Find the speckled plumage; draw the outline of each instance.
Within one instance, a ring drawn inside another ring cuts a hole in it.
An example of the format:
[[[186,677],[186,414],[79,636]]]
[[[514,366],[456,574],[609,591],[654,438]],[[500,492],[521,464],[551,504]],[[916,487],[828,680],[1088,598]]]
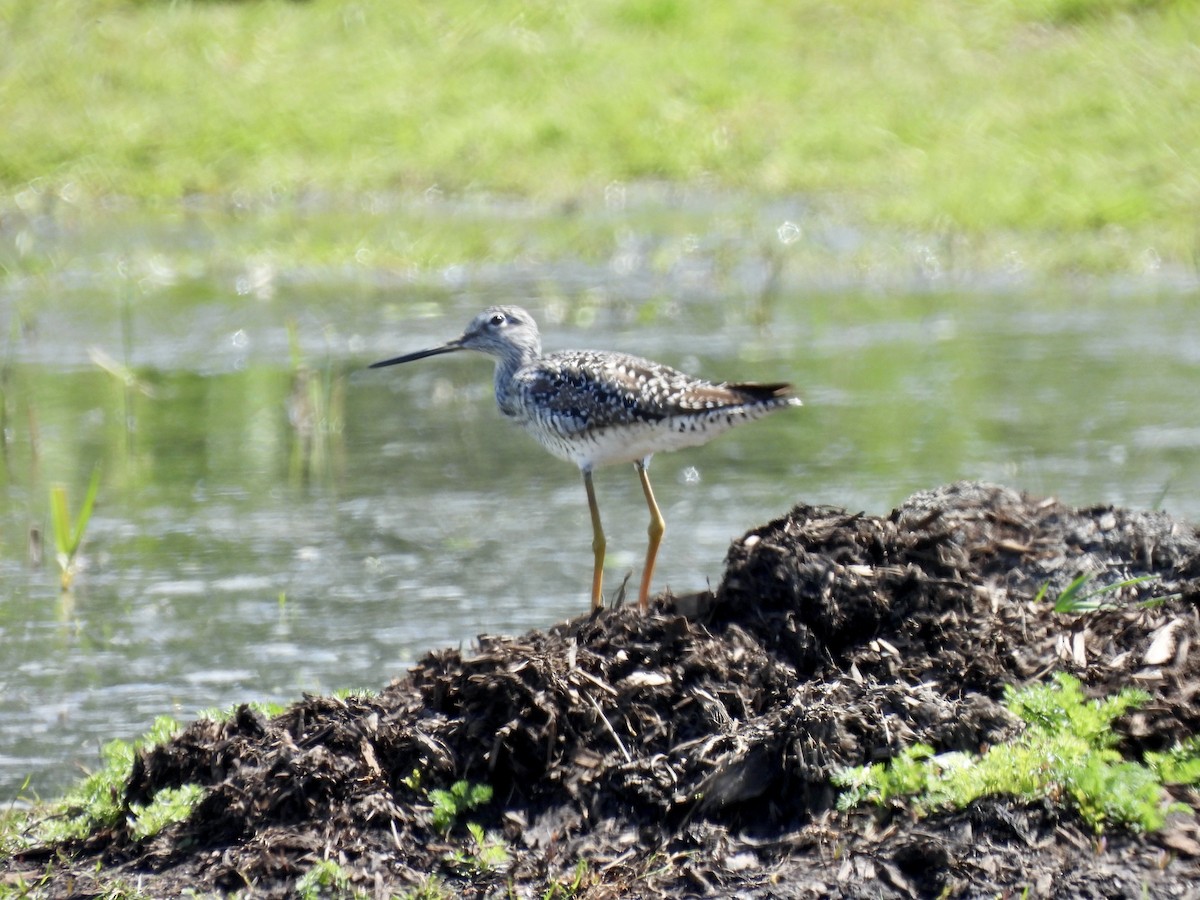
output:
[[[702,444],[739,423],[753,420],[781,408],[801,405],[786,383],[715,383],[696,378],[665,365],[623,353],[587,350],[542,354],[538,325],[526,310],[513,306],[495,306],[478,314],[459,338],[441,346],[376,363],[372,367],[391,365],[462,350],[475,350],[495,357],[495,396],[501,412],[518,423],[555,456],[575,463],[583,471],[593,521],[596,564],[593,580],[593,605],[598,605],[604,541],[590,475],[597,466],[631,461],[637,465],[651,513],[651,545],[638,602],[645,608],[650,577],[663,525],[645,470],[653,453]]]
[[[588,351],[570,351],[546,355],[518,369],[505,384],[496,383],[501,410],[518,421],[553,454],[585,468],[644,460],[654,454],[704,443],[729,428],[795,402],[783,385],[751,386],[717,385],[695,379],[667,366],[623,354]]]

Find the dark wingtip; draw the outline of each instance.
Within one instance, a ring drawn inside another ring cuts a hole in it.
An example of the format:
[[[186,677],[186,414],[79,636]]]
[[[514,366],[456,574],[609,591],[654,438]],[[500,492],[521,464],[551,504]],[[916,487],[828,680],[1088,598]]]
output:
[[[751,400],[761,402],[776,399],[788,398],[799,401],[793,395],[793,386],[789,383],[760,383],[750,382],[748,383],[737,383],[726,385],[730,389],[735,390],[745,395]]]

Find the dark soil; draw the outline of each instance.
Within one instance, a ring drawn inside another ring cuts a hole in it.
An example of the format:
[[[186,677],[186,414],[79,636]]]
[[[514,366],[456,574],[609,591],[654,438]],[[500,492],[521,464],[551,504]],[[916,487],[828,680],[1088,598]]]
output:
[[[1099,839],[1073,812],[1050,799],[1032,804],[996,799],[918,821],[902,811],[837,812],[829,775],[842,766],[889,758],[915,742],[973,752],[1014,735],[1019,726],[1000,704],[1004,688],[1073,672],[1094,696],[1140,686],[1154,699],[1117,722],[1121,752],[1133,758],[1200,731],[1200,534],[1164,514],[1109,508],[1073,509],[990,485],[960,484],[915,496],[886,518],[802,505],[733,544],[716,594],[660,600],[651,616],[622,608],[519,637],[481,637],[472,652],[437,651],[374,697],[308,698],[272,720],[244,707],[230,722],[199,721],[139,759],[124,795],[127,803],[144,802],[165,787],[198,782],[210,790],[190,818],[146,842],[134,842],[122,826],[75,846],[43,848],[0,863],[0,875],[39,878],[50,867],[46,897],[92,897],[119,881],[155,896],[238,891],[257,898],[294,896],[296,880],[321,859],[336,860],[369,897],[403,896],[436,875],[450,896],[1041,897],[1196,897],[1200,892],[1199,797],[1190,791],[1177,796],[1192,808],[1153,836],[1111,831]],[[493,785],[496,799],[468,816],[503,837],[510,855],[499,871],[473,872],[451,855],[473,845],[461,823],[446,839],[432,827],[428,791],[461,779]],[[1119,607],[1076,616],[1060,614],[1034,596],[1049,581],[1053,595],[1082,572],[1096,573],[1096,586],[1150,573],[1160,577],[1108,595]],[[1149,608],[1135,601],[1170,594],[1180,596]]]

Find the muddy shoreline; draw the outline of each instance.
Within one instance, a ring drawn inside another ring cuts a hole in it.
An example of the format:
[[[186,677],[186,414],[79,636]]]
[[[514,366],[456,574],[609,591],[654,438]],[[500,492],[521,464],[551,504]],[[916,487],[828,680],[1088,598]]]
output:
[[[1182,789],[1176,797],[1192,811],[1173,814],[1164,830],[1147,836],[1115,829],[1100,837],[1053,797],[1035,804],[993,799],[917,821],[901,810],[837,812],[830,774],[844,766],[886,759],[917,742],[972,753],[1012,737],[1021,726],[1001,704],[1004,689],[1071,672],[1092,696],[1140,686],[1153,700],[1117,721],[1120,751],[1131,759],[1200,731],[1200,532],[1164,514],[1107,507],[1076,509],[995,486],[963,483],[916,495],[884,518],[802,504],[732,544],[723,581],[712,595],[658,599],[650,616],[620,608],[517,637],[483,636],[470,651],[436,650],[375,696],[309,697],[271,720],[247,707],[226,722],[199,721],[137,760],[123,802],[143,804],[164,788],[200,783],[208,792],[189,818],[140,843],[121,825],[74,845],[34,849],[0,862],[0,877],[44,880],[38,897],[88,897],[122,882],[157,898],[193,891],[259,897],[294,897],[297,880],[321,860],[335,860],[367,897],[402,896],[436,879],[447,896],[993,897],[1186,897],[1200,884],[1200,796]],[[488,869],[463,864],[464,829],[434,829],[429,792],[461,780],[492,785],[495,799],[469,815],[507,849],[504,863]],[[1037,591],[1059,592],[1084,571],[1103,585],[1144,575],[1157,577],[1111,594],[1113,607],[1078,615],[1056,613]]]

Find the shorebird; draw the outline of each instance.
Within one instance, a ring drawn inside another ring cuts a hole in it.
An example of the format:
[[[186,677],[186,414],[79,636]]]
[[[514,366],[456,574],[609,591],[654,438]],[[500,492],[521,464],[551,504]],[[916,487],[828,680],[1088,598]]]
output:
[[[606,545],[592,478],[595,467],[619,463],[635,463],[650,515],[649,542],[638,596],[640,610],[647,610],[650,584],[665,524],[652,490],[647,471],[652,454],[702,444],[734,426],[782,408],[802,405],[787,383],[715,383],[696,378],[662,364],[624,353],[589,350],[542,353],[539,326],[527,311],[517,306],[492,306],[478,314],[459,337],[440,346],[377,362],[369,367],[379,368],[470,349],[495,357],[494,390],[500,411],[523,428],[553,455],[577,465],[583,474],[592,525],[594,563],[591,596],[592,609],[602,607],[602,579]]]

